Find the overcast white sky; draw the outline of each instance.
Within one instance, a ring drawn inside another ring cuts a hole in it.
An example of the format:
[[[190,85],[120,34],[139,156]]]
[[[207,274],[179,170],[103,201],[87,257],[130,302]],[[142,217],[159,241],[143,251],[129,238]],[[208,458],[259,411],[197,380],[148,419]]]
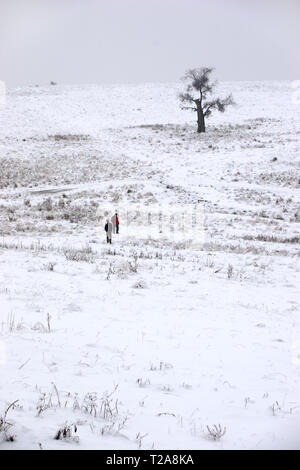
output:
[[[67,84],[91,83],[154,82],[178,81],[187,68],[202,66],[216,66],[216,76],[222,80],[300,79],[299,47],[300,43],[300,0],[0,0],[0,80],[5,80],[8,86],[31,84],[47,84],[51,80]]]

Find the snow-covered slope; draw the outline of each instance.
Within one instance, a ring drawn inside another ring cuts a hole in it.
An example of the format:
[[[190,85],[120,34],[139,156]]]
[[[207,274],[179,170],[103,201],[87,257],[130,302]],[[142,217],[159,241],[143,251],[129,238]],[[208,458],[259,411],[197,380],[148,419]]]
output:
[[[7,442],[0,428],[1,449],[107,448],[114,449],[225,449],[300,448],[300,411],[299,256],[299,105],[293,104],[291,83],[285,82],[220,83],[217,92],[222,95],[232,91],[237,105],[223,114],[210,118],[205,136],[195,133],[195,115],[179,109],[177,97],[180,84],[55,86],[8,90],[6,104],[0,107],[0,417],[11,402],[18,401],[8,412],[7,420],[13,424],[7,432],[15,436],[14,442]],[[114,236],[112,246],[107,246],[98,207],[110,201],[117,206],[121,197],[147,207],[158,203],[184,205],[198,203],[203,205],[205,242],[202,247],[153,239],[130,239],[121,230],[120,237]],[[221,439],[213,440],[207,430],[218,424],[227,431]],[[60,427],[71,425],[71,438],[54,440]]]

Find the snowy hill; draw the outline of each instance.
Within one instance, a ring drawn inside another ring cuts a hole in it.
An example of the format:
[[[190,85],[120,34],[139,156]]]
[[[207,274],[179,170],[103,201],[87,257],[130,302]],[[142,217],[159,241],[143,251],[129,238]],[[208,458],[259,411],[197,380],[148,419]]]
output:
[[[8,90],[6,104],[0,107],[0,418],[11,402],[18,401],[8,412],[7,420],[14,425],[5,433],[0,427],[0,449],[152,449],[300,449],[300,407],[299,232],[300,224],[299,193],[299,105],[293,104],[290,82],[234,82],[219,84],[217,94],[224,95],[231,91],[237,104],[224,114],[217,114],[208,120],[206,135],[196,134],[195,114],[180,110],[177,95],[181,88],[179,84],[103,85],[32,87]],[[146,221],[137,226],[135,239],[126,235],[124,216],[120,221],[120,236],[114,235],[112,245],[107,245],[100,208],[109,203],[117,208],[122,198],[148,209],[159,203],[183,208],[198,203],[204,215],[204,243],[197,247],[190,243],[176,243],[168,238],[146,238]],[[219,424],[226,433],[215,441],[207,429]],[[64,425],[70,426],[70,436],[64,439],[53,439]],[[6,442],[10,434],[15,436],[13,442]]]

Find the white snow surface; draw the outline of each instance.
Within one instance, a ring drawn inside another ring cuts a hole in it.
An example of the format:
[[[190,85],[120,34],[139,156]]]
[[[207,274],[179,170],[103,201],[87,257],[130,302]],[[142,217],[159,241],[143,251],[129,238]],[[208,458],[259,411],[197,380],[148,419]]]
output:
[[[216,92],[221,95],[232,92],[237,105],[208,119],[206,134],[196,134],[195,114],[180,110],[177,96],[181,84],[97,85],[32,87],[8,90],[6,105],[0,105],[0,449],[300,449],[300,432],[299,203],[299,144],[300,122],[299,105],[293,103],[291,82],[221,82]],[[205,220],[205,244],[200,248],[168,241],[113,236],[112,246],[106,244],[102,221],[97,218],[97,208],[105,201],[116,202],[122,196],[149,206],[153,203],[203,203]],[[207,430],[218,424],[226,433],[215,441]],[[62,427],[71,426],[71,435],[59,440],[53,438]],[[1,420],[9,404],[18,401],[6,414],[10,427],[5,434]]]

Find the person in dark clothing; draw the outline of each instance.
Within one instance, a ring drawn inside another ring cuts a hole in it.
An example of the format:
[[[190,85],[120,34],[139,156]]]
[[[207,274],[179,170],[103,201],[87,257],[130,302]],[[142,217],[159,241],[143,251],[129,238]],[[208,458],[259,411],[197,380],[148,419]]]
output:
[[[107,220],[104,228],[106,232],[107,242],[108,243],[112,244],[112,233],[113,227],[111,221],[110,223],[108,219]]]

